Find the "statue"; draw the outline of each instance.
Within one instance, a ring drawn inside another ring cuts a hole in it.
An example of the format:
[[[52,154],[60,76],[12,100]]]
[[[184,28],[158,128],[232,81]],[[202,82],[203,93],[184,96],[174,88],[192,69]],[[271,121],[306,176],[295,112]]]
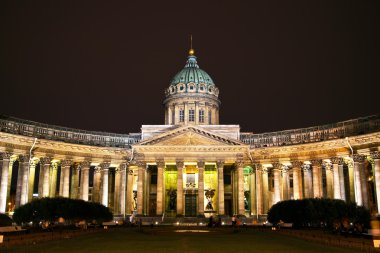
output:
[[[212,198],[214,197],[215,193],[215,189],[207,189],[209,190],[205,190],[205,195],[208,202],[206,206],[206,210],[211,211],[213,211]]]
[[[133,191],[133,204],[132,202],[133,210],[135,210],[136,212],[137,208],[137,191]]]
[[[177,195],[176,190],[172,189],[170,189],[168,190],[169,202],[169,210],[176,210],[176,199]]]
[[[248,192],[250,191],[244,191],[244,206],[245,210],[249,210],[249,205],[248,201],[250,193]]]

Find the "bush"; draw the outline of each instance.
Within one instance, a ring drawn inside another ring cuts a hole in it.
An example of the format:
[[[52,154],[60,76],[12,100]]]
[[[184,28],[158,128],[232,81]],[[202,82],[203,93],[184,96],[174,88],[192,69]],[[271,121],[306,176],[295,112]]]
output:
[[[95,220],[98,222],[112,220],[113,216],[109,209],[101,204],[89,202],[81,200],[57,197],[59,198],[41,198],[28,203],[16,209],[13,216],[14,221],[19,224],[27,222],[33,222],[33,224],[39,224],[39,222],[43,221],[56,222],[61,216],[69,224],[81,220],[85,220],[89,222]]]
[[[0,227],[9,226],[13,225],[12,224],[12,219],[8,216],[5,214],[0,214]]]
[[[342,201],[344,200],[330,199],[323,199],[313,198],[315,199],[288,200],[279,202],[272,206],[268,213],[268,221],[274,224],[276,224],[282,221],[288,223],[293,223],[293,227],[309,227],[311,226],[318,227],[322,226],[331,228],[339,226],[348,220],[350,222],[354,224],[360,224],[366,228],[369,228],[370,218],[370,214],[368,210],[361,206],[358,206],[354,203]]]

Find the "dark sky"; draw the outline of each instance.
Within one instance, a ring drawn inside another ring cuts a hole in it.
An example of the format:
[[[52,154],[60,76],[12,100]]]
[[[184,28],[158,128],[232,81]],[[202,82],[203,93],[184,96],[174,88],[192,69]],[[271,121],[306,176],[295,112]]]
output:
[[[379,85],[379,44],[379,7],[375,1],[202,1],[136,1],[108,1],[49,1],[1,1],[0,6],[0,113],[40,122],[82,129],[122,133],[139,132],[142,124],[164,124],[164,91],[168,86],[172,77],[184,67],[189,47],[189,35],[193,34],[194,47],[200,67],[210,74],[220,91],[221,107],[221,124],[240,124],[242,132],[264,132],[326,124],[379,113],[379,93],[374,91]]]

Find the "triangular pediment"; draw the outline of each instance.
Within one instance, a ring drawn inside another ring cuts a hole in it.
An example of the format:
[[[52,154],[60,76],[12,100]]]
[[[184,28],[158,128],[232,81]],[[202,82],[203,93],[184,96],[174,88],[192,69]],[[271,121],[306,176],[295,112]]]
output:
[[[184,127],[180,127],[162,134],[143,141],[136,145],[145,145],[180,146],[209,146],[216,145],[220,146],[227,145],[245,145],[239,141],[231,139],[230,138],[215,134],[195,126],[186,126]]]

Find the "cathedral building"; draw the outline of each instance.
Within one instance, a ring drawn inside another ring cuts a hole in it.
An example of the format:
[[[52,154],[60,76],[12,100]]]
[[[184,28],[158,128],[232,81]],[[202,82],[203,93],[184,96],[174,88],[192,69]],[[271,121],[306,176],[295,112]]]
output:
[[[372,213],[380,213],[380,116],[376,115],[320,126],[259,134],[240,132],[240,125],[224,125],[219,122],[219,90],[211,77],[199,67],[196,56],[191,48],[184,68],[176,74],[165,91],[166,96],[163,102],[165,110],[165,125],[142,125],[141,133],[119,134],[81,130],[39,123],[7,116],[0,116],[0,213],[11,213],[14,209],[37,198],[58,196],[100,203],[110,208],[115,215],[125,216],[133,213],[143,216],[198,217],[243,215],[247,217],[263,217],[274,203],[284,200],[310,198],[330,198],[353,201],[370,209]]]

